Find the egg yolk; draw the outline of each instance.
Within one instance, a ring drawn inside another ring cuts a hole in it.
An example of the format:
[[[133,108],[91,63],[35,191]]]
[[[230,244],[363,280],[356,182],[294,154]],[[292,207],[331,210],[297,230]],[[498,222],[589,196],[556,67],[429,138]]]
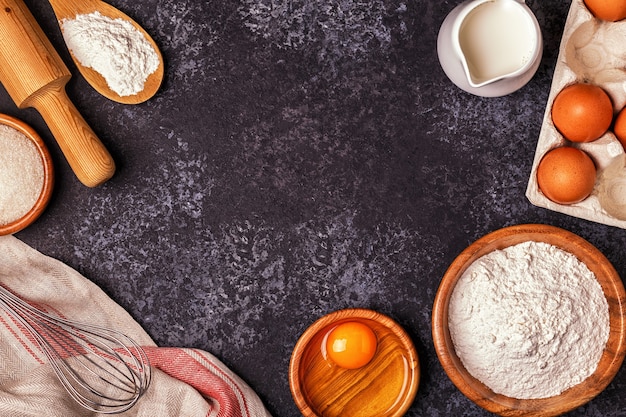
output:
[[[337,326],[329,333],[326,344],[326,349],[328,356],[334,363],[343,368],[348,369],[357,369],[369,363],[375,354],[377,346],[377,341],[376,336],[373,330],[365,324],[358,322],[346,322]]]

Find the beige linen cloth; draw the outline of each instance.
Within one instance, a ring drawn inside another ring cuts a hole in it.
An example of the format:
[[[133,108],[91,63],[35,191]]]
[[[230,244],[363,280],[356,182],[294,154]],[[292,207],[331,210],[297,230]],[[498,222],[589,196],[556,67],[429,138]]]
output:
[[[65,317],[115,329],[129,336],[145,349],[151,363],[153,377],[149,389],[132,409],[117,415],[139,417],[201,416],[230,417],[270,417],[258,396],[242,380],[211,354],[195,349],[157,347],[148,335],[128,313],[108,297],[100,288],[63,263],[40,253],[13,236],[0,236],[0,283],[25,299],[51,307]],[[61,385],[44,356],[36,349],[26,350],[25,335],[0,313],[0,416],[42,416],[51,417],[96,416],[101,415],[85,410],[72,400]]]

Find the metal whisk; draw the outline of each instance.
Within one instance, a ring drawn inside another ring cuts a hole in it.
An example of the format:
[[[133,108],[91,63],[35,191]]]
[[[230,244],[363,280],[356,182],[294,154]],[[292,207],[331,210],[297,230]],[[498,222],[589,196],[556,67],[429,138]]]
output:
[[[120,332],[98,326],[71,321],[42,311],[14,294],[0,284],[0,306],[15,322],[19,326],[26,330],[48,359],[60,381],[72,398],[88,410],[105,414],[121,413],[131,408],[148,388],[151,380],[151,373],[149,361],[143,349],[134,341]]]

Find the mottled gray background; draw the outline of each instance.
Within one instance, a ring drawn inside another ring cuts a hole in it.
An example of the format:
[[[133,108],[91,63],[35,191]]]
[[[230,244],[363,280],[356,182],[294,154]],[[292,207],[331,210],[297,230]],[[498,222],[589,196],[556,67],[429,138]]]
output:
[[[533,207],[524,196],[563,28],[570,2],[529,0],[543,30],[546,51],[538,73],[524,89],[502,98],[481,98],[462,92],[447,79],[437,62],[436,39],[439,26],[456,1],[358,0],[113,0],[109,1],[140,22],[160,45],[166,62],[166,76],[160,93],[144,104],[132,106],[110,102],[93,91],[71,64],[51,9],[46,1],[25,0],[75,75],[67,88],[70,96],[119,164],[116,176],[102,187],[88,190],[75,179],[46,127],[35,110],[18,110],[1,89],[0,110],[31,123],[51,147],[58,176],[53,200],[39,221],[16,236],[46,254],[60,259],[99,285],[143,325],[159,345],[202,348],[218,356],[256,390],[275,417],[298,416],[288,385],[288,361],[295,342],[308,325],[326,313],[345,307],[369,307],[393,317],[412,335],[422,366],[422,380],[409,416],[488,416],[455,388],[439,364],[432,344],[430,317],[433,299],[442,275],[455,256],[472,241],[500,227],[529,222],[551,223],[581,235],[602,250],[622,275],[626,273],[626,231]],[[626,372],[621,371],[605,392],[571,416],[625,416]]]

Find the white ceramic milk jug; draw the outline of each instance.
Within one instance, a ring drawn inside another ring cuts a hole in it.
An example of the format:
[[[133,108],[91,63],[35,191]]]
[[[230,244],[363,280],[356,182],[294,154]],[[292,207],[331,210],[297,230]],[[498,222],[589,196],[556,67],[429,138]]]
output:
[[[446,18],[440,30],[438,41],[438,52],[441,64],[449,78],[460,87],[477,95],[492,96],[504,95],[516,90],[527,83],[537,70],[543,51],[543,41],[540,27],[534,14],[523,0],[468,0],[456,7]]]

